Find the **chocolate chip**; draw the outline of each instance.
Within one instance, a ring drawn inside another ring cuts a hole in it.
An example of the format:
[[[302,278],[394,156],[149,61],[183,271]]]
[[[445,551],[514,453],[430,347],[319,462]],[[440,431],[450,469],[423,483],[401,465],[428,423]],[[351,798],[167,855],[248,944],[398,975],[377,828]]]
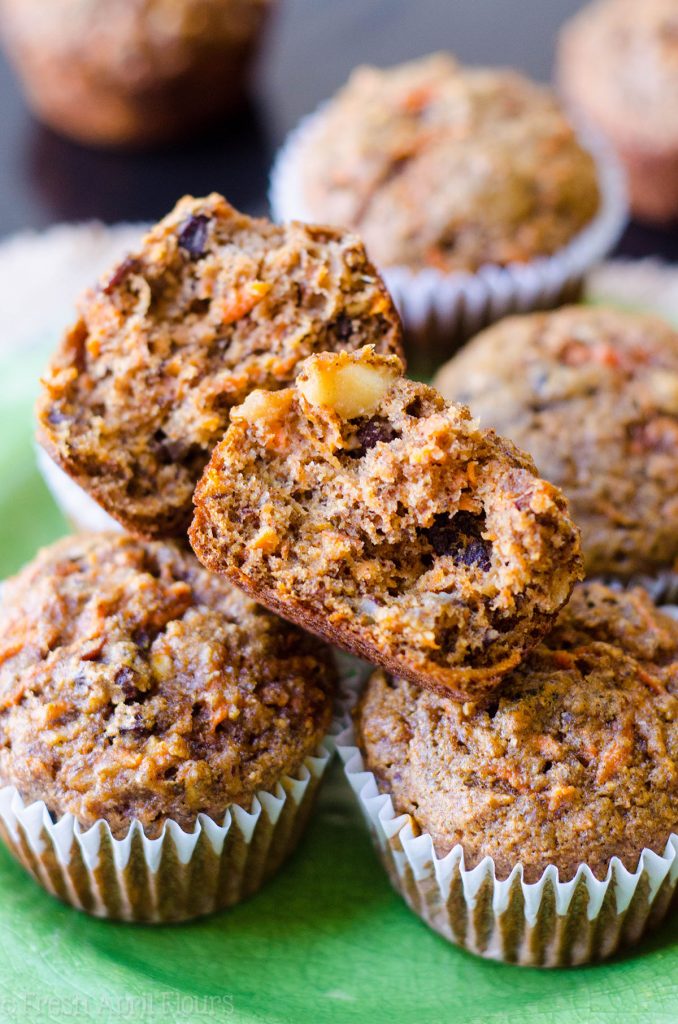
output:
[[[484,572],[491,568],[491,545],[481,537],[484,526],[484,516],[461,511],[451,517],[444,513],[436,515],[433,524],[425,532],[427,538],[437,556],[452,556],[457,563],[469,566],[478,565]]]
[[[109,295],[131,274],[139,270],[140,266],[139,260],[135,257],[131,256],[127,256],[115,269],[102,289],[105,295]]]
[[[181,226],[178,237],[178,245],[190,255],[192,259],[197,259],[205,255],[208,230],[209,218],[203,215],[192,215]]]

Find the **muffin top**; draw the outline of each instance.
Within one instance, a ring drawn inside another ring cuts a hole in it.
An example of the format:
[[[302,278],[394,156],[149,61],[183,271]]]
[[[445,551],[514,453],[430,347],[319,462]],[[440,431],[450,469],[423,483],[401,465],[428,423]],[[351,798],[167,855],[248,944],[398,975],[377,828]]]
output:
[[[678,829],[678,624],[655,609],[645,591],[616,592],[598,583],[579,584],[553,631],[506,680],[501,693],[490,706],[461,705],[376,671],[356,714],[356,725],[367,768],[375,773],[382,788],[391,794],[397,812],[411,814],[419,828],[430,833],[439,857],[461,842],[467,868],[491,855],[502,879],[520,862],[528,882],[535,882],[549,864],[556,864],[562,881],[572,878],[581,862],[587,863],[597,877],[604,878],[611,858],[616,855],[633,871],[644,847],[662,853],[670,834]]]
[[[37,409],[39,440],[56,462],[132,533],[153,537],[184,536],[190,520],[192,493],[211,452],[228,427],[230,410],[258,386],[274,391],[293,381],[300,361],[317,351],[356,349],[371,341],[382,352],[400,351],[401,325],[394,307],[359,238],[346,232],[296,223],[283,227],[239,213],[216,193],[202,200],[185,197],[167,217],[150,230],[139,246],[82,299],[79,317],[65,334],[45,374]]]
[[[579,534],[560,490],[537,476],[532,459],[493,431],[480,429],[465,407],[446,403],[432,387],[405,379],[401,362],[367,347],[355,353],[323,354],[305,360],[294,387],[274,393],[256,391],[232,415],[231,427],[215,451],[196,490],[191,542],[200,560],[285,617],[421,686],[436,687],[462,700],[498,686],[500,676],[512,668],[550,626],[581,572]]]
[[[678,8],[673,0],[598,0],[582,9],[562,30],[559,47],[559,78],[565,93],[575,102],[583,105],[612,130],[617,138],[629,137],[652,146],[668,147],[678,142]]]
[[[557,311],[508,318],[483,332],[437,373],[436,384],[447,399],[466,402],[484,426],[492,426],[531,453],[542,476],[561,487],[570,500],[574,519],[580,527],[586,569],[590,573],[612,573],[622,577],[672,566],[678,558],[678,332],[660,318],[609,308],[568,307]]]
[[[148,87],[148,75],[160,74],[167,78],[181,73],[196,46],[202,46],[206,57],[214,45],[245,42],[260,25],[263,16],[272,5],[272,0],[113,0],[51,0],[48,5],[39,0],[3,0],[0,4],[0,24],[5,31],[28,31],[34,45],[43,41],[49,52],[62,51],[95,68],[104,69],[110,85],[125,83],[131,88]]]
[[[362,235],[373,259],[381,266],[435,267],[443,271],[474,271],[485,264],[508,264],[555,252],[589,222],[597,211],[600,201],[594,160],[581,146],[550,92],[510,70],[465,69],[447,54],[437,54],[389,69],[359,68],[323,111],[305,143],[301,170],[305,203],[310,218],[354,228]]]
[[[257,790],[270,788],[283,775],[295,772],[324,736],[330,719],[334,672],[328,649],[254,603],[223,580],[204,571],[191,554],[174,545],[139,541],[120,534],[71,536],[46,549],[3,589],[0,611],[0,781],[15,785],[26,803],[43,799],[52,814],[72,813],[85,828],[103,817],[116,837],[124,836],[136,817],[150,836],[157,836],[168,817],[189,830],[202,811],[221,823],[229,803],[248,806]]]

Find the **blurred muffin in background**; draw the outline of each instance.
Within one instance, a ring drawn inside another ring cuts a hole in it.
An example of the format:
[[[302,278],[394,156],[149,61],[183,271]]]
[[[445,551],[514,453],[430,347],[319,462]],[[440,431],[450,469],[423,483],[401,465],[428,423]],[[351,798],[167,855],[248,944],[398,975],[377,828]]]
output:
[[[7,53],[18,71],[29,104],[40,119],[59,132],[82,143],[105,146],[144,146],[172,140],[197,130],[213,118],[233,110],[244,97],[250,64],[273,0],[48,0],[0,0],[0,25]]]
[[[404,265],[414,269],[433,267],[443,271],[474,271],[486,264],[505,264],[555,252],[591,219],[601,203],[594,160],[581,146],[550,92],[511,70],[464,68],[450,56],[440,53],[388,69],[358,68],[318,119],[317,130],[307,146],[302,189],[309,211],[319,220],[349,226],[360,232],[374,259],[382,266]]]
[[[356,68],[345,87],[293,132],[277,159],[272,178],[271,199],[276,220],[297,218],[347,226],[360,234],[398,304],[408,335],[408,360],[415,373],[429,372],[474,332],[509,312],[553,307],[576,296],[586,271],[606,255],[616,241],[626,219],[622,187],[617,187],[617,167],[579,137],[551,91],[510,69],[464,67],[449,54],[439,53],[386,69]]]
[[[632,210],[637,217],[658,223],[678,218],[678,4],[671,0],[598,0],[586,7],[564,26],[560,37],[558,59],[558,79],[565,97],[603,131],[615,146],[628,172]]]

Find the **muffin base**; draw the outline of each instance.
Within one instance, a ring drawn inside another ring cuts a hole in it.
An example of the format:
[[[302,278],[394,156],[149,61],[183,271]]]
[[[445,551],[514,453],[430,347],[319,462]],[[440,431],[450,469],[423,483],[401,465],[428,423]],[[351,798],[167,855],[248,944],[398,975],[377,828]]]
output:
[[[102,509],[87,492],[60,468],[41,446],[36,444],[35,449],[38,469],[52,497],[74,532],[101,532],[110,531],[123,532],[122,526]]]
[[[168,821],[158,839],[147,838],[139,821],[134,821],[125,839],[114,838],[106,821],[100,820],[84,832],[70,813],[54,821],[42,800],[26,806],[14,786],[0,788],[0,835],[14,856],[43,888],[69,905],[97,917],[121,921],[159,924],[185,921],[225,909],[252,895],[275,873],[297,845],[332,753],[331,743],[325,739],[313,756],[307,756],[295,777],[284,776],[271,791],[258,791],[249,810],[234,804],[229,807],[221,824],[202,814],[198,816],[193,832],[184,832],[176,822]]]
[[[614,152],[599,134],[586,127],[578,131],[580,141],[596,160],[601,193],[601,207],[595,218],[564,247],[553,255],[537,258],[527,263],[483,267],[474,274],[458,272],[446,274],[433,268],[415,271],[403,266],[379,268],[403,320],[406,359],[410,376],[426,377],[481,329],[509,314],[555,308],[578,299],[587,272],[614,248],[627,222],[628,211],[624,173]],[[281,222],[295,219],[314,220],[307,208],[300,183],[304,178],[299,172],[305,149],[322,117],[325,103],[295,128],[278,153],[271,173],[269,197],[273,220]]]
[[[678,835],[671,836],[661,856],[648,849],[642,852],[636,872],[630,872],[614,857],[604,881],[598,880],[584,863],[569,882],[559,882],[557,867],[549,865],[537,883],[524,883],[522,866],[518,863],[505,881],[497,878],[493,859],[487,856],[472,870],[465,867],[463,849],[458,844],[443,859],[436,856],[431,835],[420,832],[410,814],[397,815],[390,796],[380,789],[374,773],[365,770],[352,725],[348,723],[337,738],[337,749],[377,851],[394,889],[423,921],[447,940],[481,957],[525,966],[552,967],[573,966],[603,960],[622,947],[634,943],[663,920],[678,886]]]

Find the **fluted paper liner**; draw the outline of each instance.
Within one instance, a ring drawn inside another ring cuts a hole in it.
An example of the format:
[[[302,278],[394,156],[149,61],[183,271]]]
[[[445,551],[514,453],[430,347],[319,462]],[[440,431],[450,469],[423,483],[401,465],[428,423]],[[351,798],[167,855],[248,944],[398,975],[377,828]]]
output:
[[[559,882],[556,866],[549,865],[538,882],[524,883],[522,866],[517,864],[506,880],[496,879],[494,861],[488,856],[471,870],[465,867],[462,846],[455,846],[444,858],[436,855],[430,833],[420,834],[410,814],[397,815],[390,796],[380,790],[374,774],[366,770],[351,725],[337,737],[337,750],[344,763],[345,774],[355,794],[377,850],[394,888],[401,894],[411,909],[444,938],[482,957],[524,965],[546,967],[571,966],[604,959],[623,946],[638,941],[645,931],[659,923],[669,907],[678,882],[678,835],[671,836],[662,855],[644,849],[635,872],[629,872],[617,857],[612,860],[605,880],[599,881],[585,864],[581,864],[571,882]]]
[[[400,311],[406,331],[407,355],[417,371],[429,373],[449,357],[469,338],[483,328],[509,314],[552,308],[579,298],[586,273],[610,253],[619,239],[629,217],[624,173],[616,156],[604,139],[588,125],[577,130],[580,141],[596,161],[601,197],[601,207],[592,221],[556,253],[523,263],[484,266],[475,273],[460,272],[446,273],[432,267],[417,271],[404,266],[381,267],[381,273]],[[304,195],[302,167],[306,148],[322,123],[325,104],[304,118],[290,134],[277,155],[271,174],[269,196],[273,219],[281,222],[292,220],[313,221],[317,219],[309,209]]]
[[[96,916],[124,921],[153,923],[178,922],[222,910],[255,893],[294,849],[302,832],[323,774],[331,758],[331,743],[324,741],[313,756],[306,757],[295,777],[284,776],[271,791],[258,791],[249,810],[234,804],[229,807],[221,824],[201,813],[192,832],[185,832],[175,821],[167,821],[159,838],[149,839],[136,819],[124,839],[114,838],[106,821],[100,820],[84,831],[70,813],[54,821],[42,800],[26,806],[14,786],[0,788],[0,834],[15,857],[47,891],[70,905]]]

